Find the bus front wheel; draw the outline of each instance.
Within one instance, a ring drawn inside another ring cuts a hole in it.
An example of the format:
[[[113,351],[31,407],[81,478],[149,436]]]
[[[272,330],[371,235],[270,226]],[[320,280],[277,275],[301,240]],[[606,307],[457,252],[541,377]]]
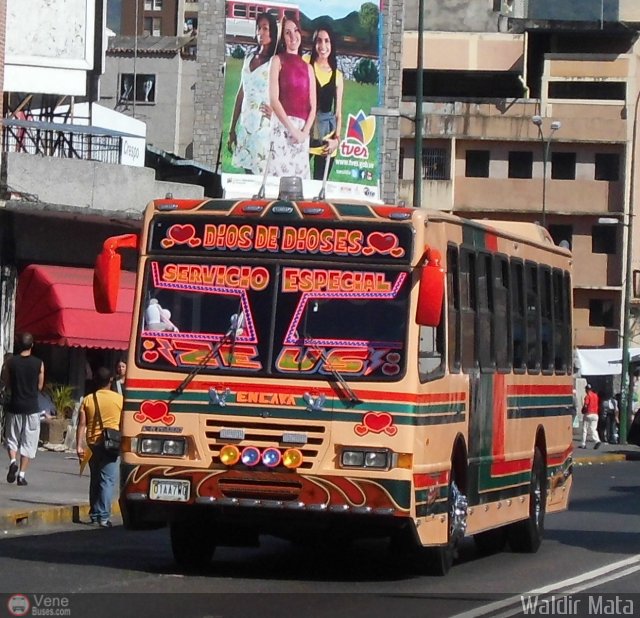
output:
[[[188,571],[205,569],[210,563],[216,547],[214,534],[210,523],[206,522],[182,521],[175,521],[170,523],[170,532],[171,546],[174,559],[178,566]]]
[[[529,490],[529,515],[527,519],[511,525],[509,529],[508,542],[514,552],[535,553],[540,546],[544,533],[544,521],[546,509],[546,468],[543,455],[540,449],[535,447]]]
[[[449,491],[447,506],[448,510],[448,541],[446,545],[423,548],[425,565],[425,570],[429,575],[443,576],[447,574],[452,566],[457,554],[458,547],[464,537],[467,525],[468,509],[468,502],[466,497],[460,490],[456,482],[454,470],[452,470],[448,491]]]

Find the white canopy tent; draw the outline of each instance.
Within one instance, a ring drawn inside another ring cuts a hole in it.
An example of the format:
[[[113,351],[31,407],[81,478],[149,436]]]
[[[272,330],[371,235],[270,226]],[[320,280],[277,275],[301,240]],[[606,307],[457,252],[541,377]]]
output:
[[[576,354],[575,363],[579,370],[580,375],[584,377],[593,376],[620,375],[622,370],[622,348],[602,348],[600,349],[577,349]],[[630,359],[640,354],[640,348],[630,348]]]

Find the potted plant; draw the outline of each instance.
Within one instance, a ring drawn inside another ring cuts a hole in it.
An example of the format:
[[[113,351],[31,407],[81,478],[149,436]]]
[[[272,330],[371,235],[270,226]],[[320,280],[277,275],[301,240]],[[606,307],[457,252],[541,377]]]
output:
[[[74,396],[74,388],[71,386],[63,384],[54,384],[47,384],[44,390],[49,396],[55,408],[56,414],[59,418],[70,419],[72,418],[76,403]]]
[[[45,385],[43,392],[45,396],[50,402],[50,410],[42,410],[45,414],[41,428],[41,441],[45,443],[60,444],[64,442],[66,432],[69,424],[74,412],[76,402],[73,396],[74,390],[72,386],[61,384],[50,383]]]

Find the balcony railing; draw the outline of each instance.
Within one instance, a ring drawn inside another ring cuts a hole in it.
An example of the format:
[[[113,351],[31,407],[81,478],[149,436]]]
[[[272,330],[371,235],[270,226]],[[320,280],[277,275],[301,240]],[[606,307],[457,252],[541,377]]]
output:
[[[138,138],[139,136],[131,135],[100,127],[64,124],[38,121],[19,120],[7,118],[2,121],[3,126],[2,147],[3,152],[20,152],[28,154],[52,157],[99,161],[104,163],[121,164],[123,138]]]

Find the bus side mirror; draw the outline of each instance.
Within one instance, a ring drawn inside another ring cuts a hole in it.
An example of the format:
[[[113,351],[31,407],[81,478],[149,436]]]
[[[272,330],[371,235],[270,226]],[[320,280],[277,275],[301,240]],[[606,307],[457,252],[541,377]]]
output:
[[[441,259],[441,255],[437,250],[427,249],[425,252],[425,259],[420,277],[420,281],[416,314],[416,321],[418,325],[436,327],[440,324],[444,294],[445,277],[444,270],[440,263]]]
[[[93,285],[94,304],[97,312],[102,313],[115,313],[120,286],[121,264],[121,257],[117,249],[126,248],[138,248],[138,237],[133,233],[107,238],[104,243],[102,251],[97,257],[94,270]]]

